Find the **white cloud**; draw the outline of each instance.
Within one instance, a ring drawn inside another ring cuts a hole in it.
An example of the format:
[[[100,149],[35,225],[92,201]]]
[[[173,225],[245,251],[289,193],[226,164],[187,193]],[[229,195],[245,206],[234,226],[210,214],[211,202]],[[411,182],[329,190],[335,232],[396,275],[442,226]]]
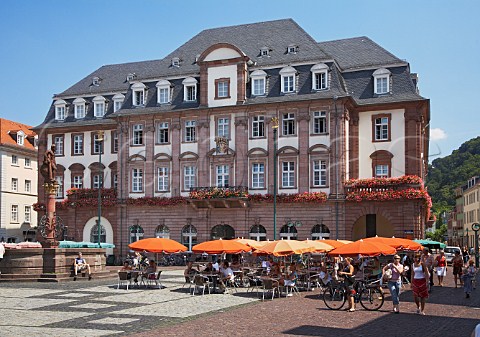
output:
[[[430,129],[430,139],[434,141],[446,139],[447,138],[447,134],[446,133],[443,129],[439,128],[434,128]]]

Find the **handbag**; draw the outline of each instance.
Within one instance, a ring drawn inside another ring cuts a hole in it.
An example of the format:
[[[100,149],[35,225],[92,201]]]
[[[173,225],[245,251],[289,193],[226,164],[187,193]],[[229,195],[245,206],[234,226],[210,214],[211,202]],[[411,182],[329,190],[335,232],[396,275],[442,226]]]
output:
[[[383,277],[384,282],[389,281],[392,277],[392,270],[390,269],[388,269],[384,272]]]

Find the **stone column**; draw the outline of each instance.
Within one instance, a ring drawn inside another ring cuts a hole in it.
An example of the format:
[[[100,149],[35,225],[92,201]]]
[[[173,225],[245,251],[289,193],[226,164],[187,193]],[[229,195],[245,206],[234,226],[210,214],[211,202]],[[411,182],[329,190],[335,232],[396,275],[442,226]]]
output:
[[[171,137],[172,147],[172,155],[171,153],[172,159],[172,177],[171,196],[179,196],[181,189],[181,179],[182,175],[179,157],[180,155],[182,139],[181,138],[181,123],[180,119],[176,118],[177,119],[172,119],[172,128],[171,126],[172,133]]]
[[[207,155],[210,150],[210,133],[209,135],[210,127],[209,129],[210,123],[209,117],[208,115],[198,120],[197,124],[198,136],[197,142],[198,146],[198,163],[197,161],[198,169],[198,175],[197,186],[201,187],[205,186],[209,186],[209,164],[208,155]]]
[[[42,248],[54,248],[58,246],[58,242],[56,239],[58,233],[56,233],[56,196],[56,192],[59,187],[57,181],[52,183],[45,183],[43,186],[47,194],[47,198],[46,211],[47,218],[44,227],[44,233],[42,233],[44,240],[42,243]]]
[[[248,176],[249,172],[247,152],[248,152],[248,117],[243,115],[235,116],[235,123],[234,121],[235,129],[235,150],[236,154],[235,159],[236,160],[235,167],[235,185],[240,186],[244,186],[248,187]]]
[[[145,174],[145,197],[154,197],[155,188],[155,177],[154,164],[155,130],[154,119],[146,120],[145,137],[145,149],[146,153]]]
[[[309,167],[310,165],[308,149],[309,149],[309,121],[310,119],[308,111],[304,111],[298,112],[297,120],[298,128],[297,132],[298,142],[298,148],[299,152],[298,159],[298,189],[299,193],[307,192],[309,191],[310,183]]]

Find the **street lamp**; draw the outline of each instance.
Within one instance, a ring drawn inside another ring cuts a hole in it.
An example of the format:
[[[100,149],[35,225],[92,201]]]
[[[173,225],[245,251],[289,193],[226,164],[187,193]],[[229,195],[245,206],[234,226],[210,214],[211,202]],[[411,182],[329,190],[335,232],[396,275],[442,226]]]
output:
[[[335,232],[336,240],[340,239],[339,238],[339,209],[338,200],[339,178],[339,140],[338,134],[339,132],[338,120],[337,101],[338,97],[336,95],[333,97],[335,108],[335,164],[334,162],[335,168],[335,180],[336,178],[335,187]]]
[[[475,234],[475,262],[476,268],[479,268],[479,254],[478,247],[478,232],[480,229],[480,224],[478,223],[473,223],[471,227]]]
[[[97,226],[98,234],[97,232],[98,238],[98,243],[100,249],[101,247],[101,194],[101,189],[103,185],[103,172],[101,160],[101,156],[103,151],[104,131],[99,131],[97,134],[97,138],[99,153],[99,167],[100,173],[98,189],[98,217]]]
[[[274,147],[273,154],[273,162],[274,170],[273,187],[274,191],[273,192],[274,196],[273,205],[273,229],[274,233],[273,235],[273,239],[276,240],[276,210],[277,188],[277,137],[278,125],[279,125],[277,117],[273,117],[271,121],[272,122],[273,136],[273,143]]]

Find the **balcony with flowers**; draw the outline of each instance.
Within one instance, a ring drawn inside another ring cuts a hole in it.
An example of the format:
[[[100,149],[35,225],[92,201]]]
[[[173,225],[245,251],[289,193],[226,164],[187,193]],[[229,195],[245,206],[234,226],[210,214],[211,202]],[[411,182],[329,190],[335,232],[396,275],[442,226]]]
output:
[[[190,190],[188,201],[194,208],[244,208],[248,207],[248,188],[245,186],[229,186],[227,187],[192,187]]]

